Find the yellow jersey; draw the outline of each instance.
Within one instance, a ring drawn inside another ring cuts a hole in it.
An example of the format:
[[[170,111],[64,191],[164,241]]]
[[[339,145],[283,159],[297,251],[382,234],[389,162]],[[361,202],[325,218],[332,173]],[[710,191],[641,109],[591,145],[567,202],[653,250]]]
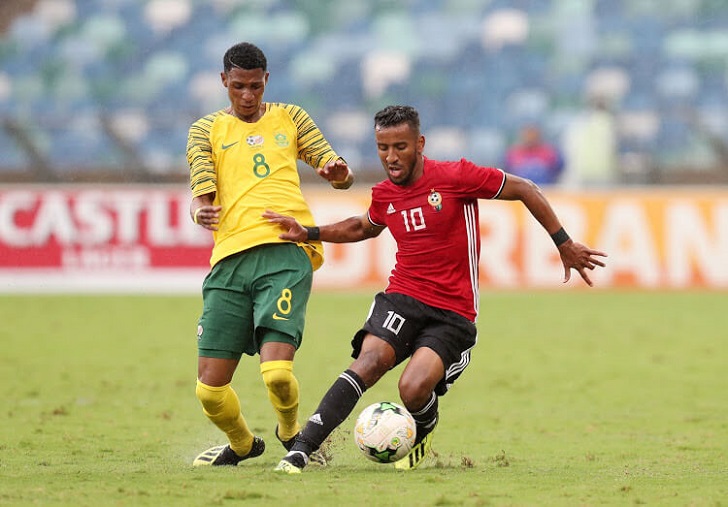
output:
[[[190,186],[194,197],[215,192],[214,204],[221,206],[219,230],[213,232],[214,242],[210,262],[212,267],[221,259],[259,245],[286,242],[278,237],[282,232],[280,226],[270,223],[261,216],[266,209],[294,217],[303,225],[314,225],[314,219],[301,191],[297,163],[298,159],[315,168],[319,168],[338,157],[308,114],[300,106],[278,103],[265,103],[265,114],[255,123],[247,123],[221,109],[194,122],[190,128],[187,147],[187,157],[190,168]],[[323,246],[319,240],[299,244],[309,256],[314,270],[323,264]]]

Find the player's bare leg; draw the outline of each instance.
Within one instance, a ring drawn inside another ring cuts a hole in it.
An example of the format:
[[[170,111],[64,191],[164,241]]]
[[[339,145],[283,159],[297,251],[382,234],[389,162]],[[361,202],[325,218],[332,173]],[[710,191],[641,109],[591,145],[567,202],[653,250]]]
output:
[[[435,387],[445,375],[444,367],[441,357],[431,349],[425,347],[417,350],[403,372],[399,384],[400,396],[403,402],[414,418],[417,426],[417,432],[415,444],[409,454],[395,463],[395,468],[399,469],[408,470],[416,468],[422,464],[431,450],[433,434],[439,419],[439,408],[438,397],[434,391]]]

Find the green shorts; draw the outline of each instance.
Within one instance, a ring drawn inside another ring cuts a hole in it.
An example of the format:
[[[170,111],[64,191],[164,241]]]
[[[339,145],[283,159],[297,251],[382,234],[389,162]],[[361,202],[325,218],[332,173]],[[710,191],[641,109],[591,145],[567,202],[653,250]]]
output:
[[[306,307],[311,291],[313,272],[310,259],[302,249],[294,244],[283,243],[263,245],[229,256],[215,264],[203,282],[203,312],[198,323],[198,352],[201,357],[239,359],[243,354],[252,355],[259,353],[261,345],[266,341],[283,341],[291,344],[297,349],[301,344],[304,327]]]

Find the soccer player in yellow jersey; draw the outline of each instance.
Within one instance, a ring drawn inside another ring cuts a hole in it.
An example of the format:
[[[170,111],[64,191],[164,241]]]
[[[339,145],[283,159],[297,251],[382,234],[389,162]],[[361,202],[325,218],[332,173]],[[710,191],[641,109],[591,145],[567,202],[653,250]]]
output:
[[[229,443],[206,450],[194,460],[193,465],[237,465],[240,461],[261,455],[265,448],[263,438],[253,435],[242,414],[240,400],[231,386],[234,373],[243,354],[260,357],[260,370],[277,418],[276,435],[286,449],[290,448],[301,428],[298,421],[299,387],[292,368],[295,353],[301,343],[307,302],[310,294],[313,273],[323,262],[322,244],[317,240],[312,214],[301,193],[297,164],[298,158],[311,166],[336,189],[347,189],[353,182],[353,175],[346,162],[336,154],[308,114],[299,106],[262,102],[269,76],[265,54],[253,44],[242,42],[228,49],[223,60],[222,84],[227,88],[230,106],[199,119],[190,128],[187,148],[192,196],[190,215],[195,223],[213,232],[214,242],[211,258],[211,269],[203,284],[203,310],[198,325],[198,375],[196,394],[207,417],[226,434]],[[300,223],[310,224],[309,240],[296,244],[280,239],[278,227],[260,216],[268,209],[296,217]]]

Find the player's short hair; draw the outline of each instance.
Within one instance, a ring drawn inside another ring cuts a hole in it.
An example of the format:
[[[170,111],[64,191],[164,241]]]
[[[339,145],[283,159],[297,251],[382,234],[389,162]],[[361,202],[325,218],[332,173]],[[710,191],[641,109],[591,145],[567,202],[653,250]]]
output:
[[[247,70],[260,69],[267,72],[267,60],[262,50],[253,44],[248,42],[241,42],[229,48],[225,53],[223,59],[223,66],[225,74],[233,68],[239,68]]]
[[[390,105],[376,113],[374,119],[374,125],[375,129],[396,126],[406,122],[413,130],[419,133],[420,129],[420,121],[418,112],[414,107],[402,105]]]

